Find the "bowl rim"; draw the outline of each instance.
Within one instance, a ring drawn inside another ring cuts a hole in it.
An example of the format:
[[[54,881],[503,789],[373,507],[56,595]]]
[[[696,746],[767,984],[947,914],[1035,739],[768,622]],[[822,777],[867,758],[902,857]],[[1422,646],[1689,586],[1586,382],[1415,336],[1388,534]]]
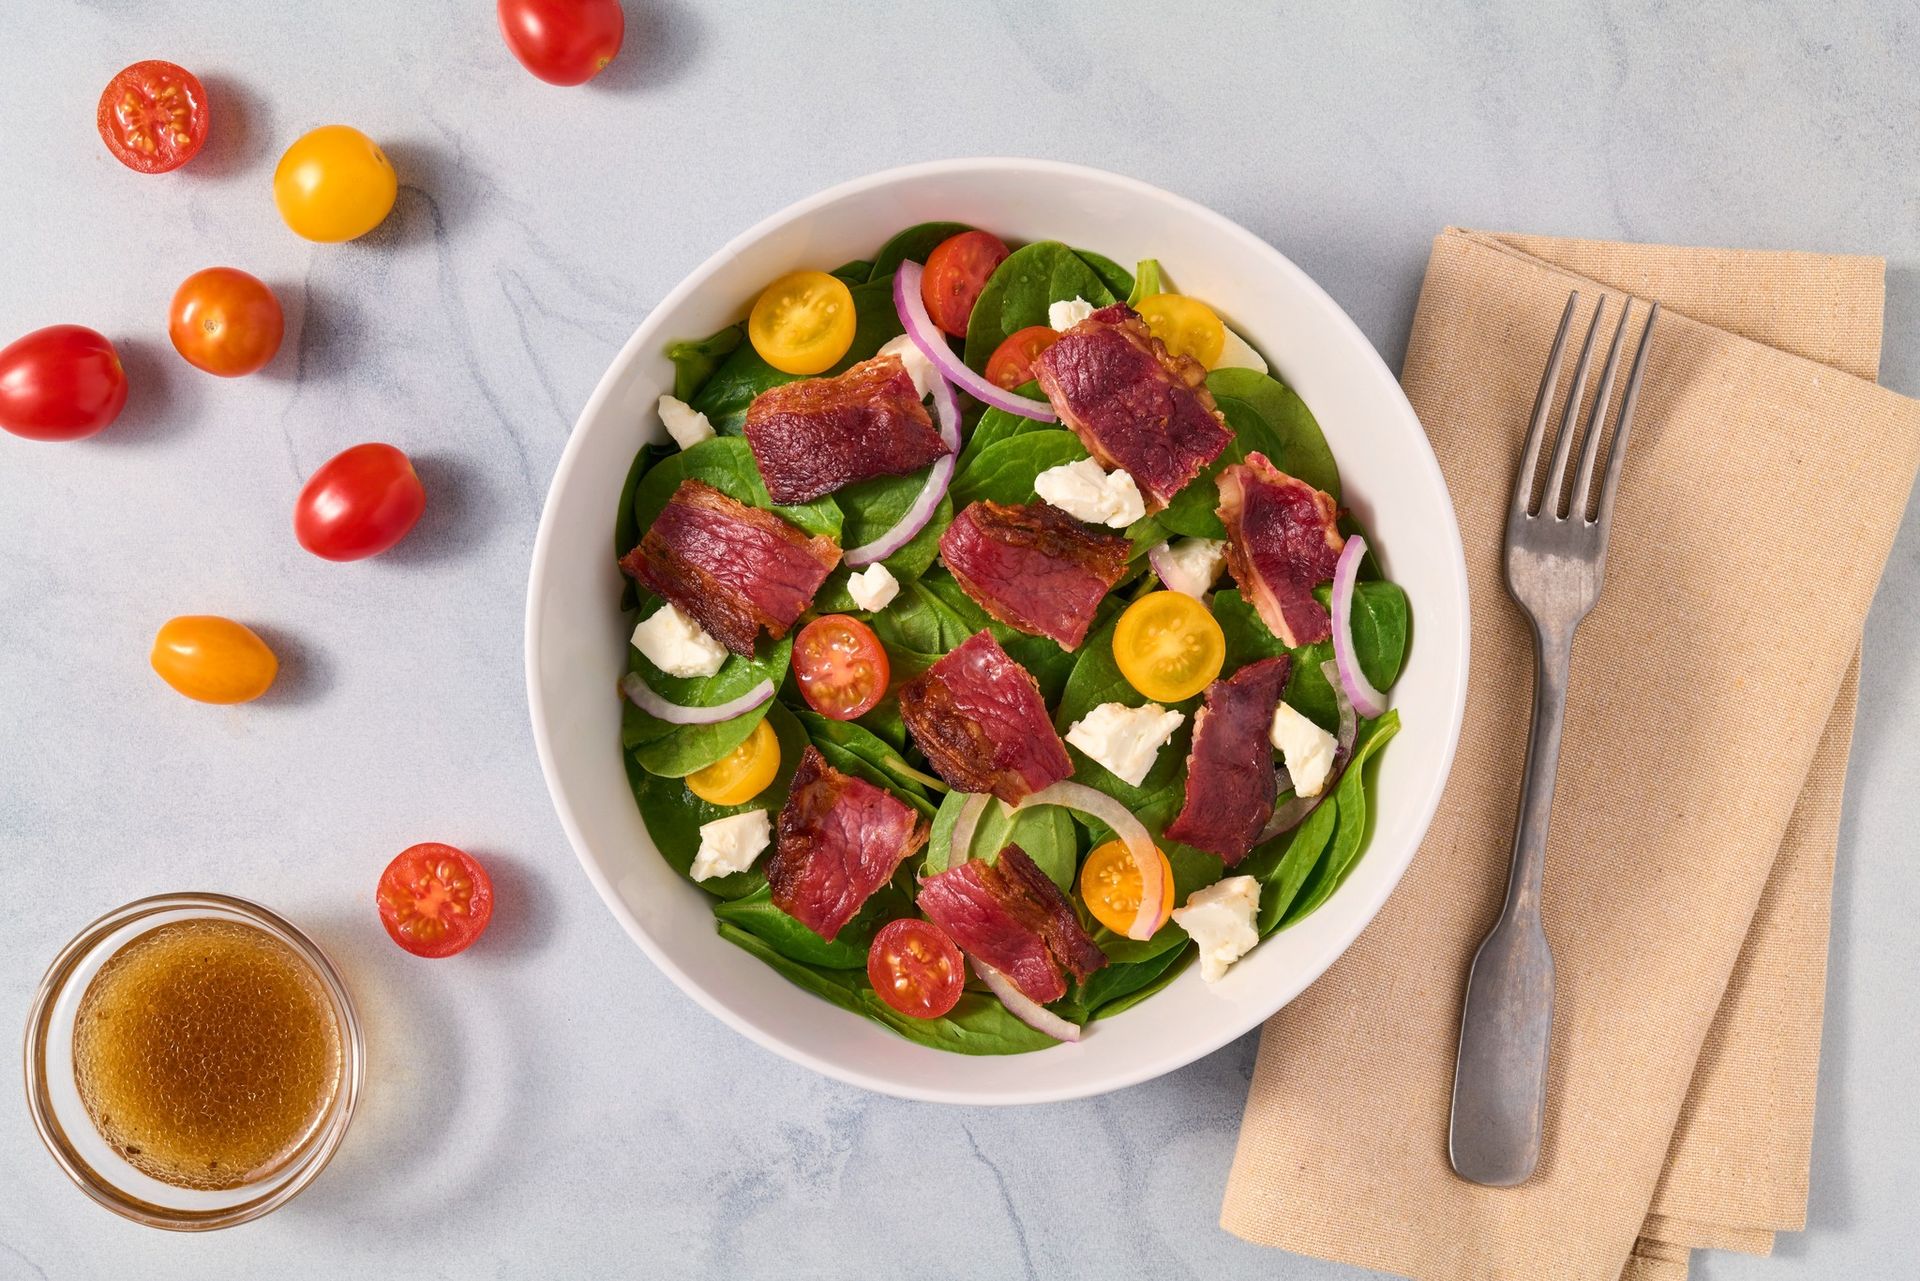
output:
[[[598,416],[629,366],[643,355],[652,316],[673,311],[748,246],[835,203],[872,190],[928,178],[973,174],[1024,175],[1039,180],[1063,177],[1109,184],[1145,200],[1172,203],[1266,263],[1323,305],[1344,340],[1359,348],[1371,376],[1381,382],[1418,430],[1419,420],[1396,377],[1344,308],[1280,250],[1238,223],[1201,203],[1130,176],[1071,162],[1015,157],[974,157],[918,162],[882,170],[817,191],[760,219],[712,253],[648,310],[606,368],[572,427],[545,496],[531,556],[523,636],[523,656],[531,725],[543,780],[570,845],[596,891],[625,931],[684,994],[755,1044],[834,1080],[907,1100],[977,1106],[1021,1105],[1077,1100],[1140,1084],[1184,1067],[1261,1025],[1322,976],[1368,926],[1402,879],[1435,817],[1454,763],[1463,721],[1470,650],[1470,612],[1463,545],[1451,493],[1422,428],[1419,448],[1402,462],[1420,471],[1439,496],[1447,518],[1437,536],[1444,540],[1456,595],[1455,666],[1439,765],[1424,796],[1404,798],[1417,810],[1416,834],[1397,863],[1358,905],[1350,926],[1334,933],[1296,981],[1277,986],[1270,1010],[1252,1021],[1223,1016],[1220,1033],[1193,1040],[1137,1067],[1055,1087],[979,1091],[911,1085],[819,1056],[740,1014],[680,966],[637,920],[590,849],[560,781],[551,743],[538,659],[544,640],[540,603],[544,596],[556,498],[569,481],[583,451],[583,426]]]

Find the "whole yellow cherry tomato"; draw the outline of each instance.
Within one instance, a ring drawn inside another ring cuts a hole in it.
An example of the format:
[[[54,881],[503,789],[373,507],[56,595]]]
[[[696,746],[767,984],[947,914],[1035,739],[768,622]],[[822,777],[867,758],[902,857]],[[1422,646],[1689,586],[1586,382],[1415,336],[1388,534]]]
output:
[[[207,703],[230,704],[250,701],[265,693],[275,679],[278,664],[274,653],[258,635],[242,624],[220,616],[180,616],[167,621],[157,633],[149,659],[153,668],[174,690],[191,699]]]
[[[725,806],[742,805],[761,793],[774,779],[782,759],[777,737],[771,726],[763,719],[742,743],[712,764],[686,776],[687,786],[694,795],[712,804]]]
[[[1225,655],[1224,633],[1203,603],[1180,592],[1155,591],[1130,604],[1117,622],[1111,646],[1115,662],[1129,683],[1147,698],[1163,703],[1174,703],[1198,694],[1221,673]]]
[[[1131,929],[1135,915],[1140,907],[1143,888],[1140,870],[1127,846],[1117,838],[1095,847],[1088,856],[1080,875],[1080,893],[1095,919],[1112,931],[1124,935]],[[1165,925],[1173,909],[1173,873],[1167,855],[1156,847],[1169,892],[1164,895],[1158,925]]]
[[[1214,312],[1202,302],[1184,295],[1164,293],[1144,298],[1137,309],[1154,336],[1160,340],[1171,354],[1191,356],[1210,369],[1219,361],[1224,347],[1225,327]]]
[[[377,144],[358,130],[346,125],[329,125],[314,129],[294,142],[282,156],[274,173],[274,199],[284,222],[298,235],[313,241],[340,242],[353,239],[377,227],[391,211],[397,192],[397,178],[390,162]]]
[[[761,293],[750,313],[747,331],[754,350],[774,368],[790,374],[811,375],[825,372],[847,354],[856,333],[856,312],[849,287],[837,278],[818,271],[803,270],[778,278]]]

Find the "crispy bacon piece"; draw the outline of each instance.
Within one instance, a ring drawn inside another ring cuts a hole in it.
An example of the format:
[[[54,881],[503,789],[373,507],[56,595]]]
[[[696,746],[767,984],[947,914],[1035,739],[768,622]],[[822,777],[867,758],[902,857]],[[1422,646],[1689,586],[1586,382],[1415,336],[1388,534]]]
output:
[[[1037,379],[1059,416],[1104,468],[1123,468],[1134,478],[1150,513],[1163,509],[1176,493],[1203,472],[1224,450],[1232,436],[1205,385],[1205,368],[1191,357],[1170,355],[1137,314],[1121,303],[1098,310],[1068,331],[1032,362]]]
[[[916,900],[924,914],[947,932],[964,953],[1006,974],[1024,995],[1042,1004],[1060,999],[1066,992],[1065,970],[1081,981],[1107,963],[1107,958],[1081,926],[1069,901],[1017,844],[1007,844],[993,863],[972,859],[924,881]]]
[[[839,547],[827,536],[810,536],[771,512],[744,505],[704,482],[692,479],[683,481],[636,546],[620,562],[622,569],[648,590],[671,602],[734,653],[751,657],[760,627],[777,639],[791,627],[840,558]]]
[[[1051,722],[1034,678],[1002,649],[989,631],[980,631],[897,691],[904,724],[937,772],[952,786],[966,792],[991,793],[1010,805],[1072,774],[1072,764]]]
[[[790,784],[788,798],[778,818],[775,850],[766,870],[773,904],[830,942],[875,891],[890,880],[899,864],[926,842],[929,829],[913,809],[888,792],[864,780],[836,771],[811,744],[805,749]]]
[[[1331,614],[1312,594],[1316,585],[1330,580],[1345,540],[1337,528],[1338,505],[1331,496],[1279,470],[1260,452],[1252,452],[1244,462],[1224,468],[1218,479],[1220,501],[1217,512],[1228,533],[1226,553],[1229,570],[1242,592],[1276,636],[1290,648],[1326,641],[1331,635]]]
[[[1253,847],[1254,841],[1271,816],[1277,792],[1277,775],[1269,736],[1275,708],[1290,671],[1289,656],[1258,660],[1241,668],[1232,678],[1213,682],[1205,691],[1204,704],[1196,713],[1182,809],[1165,831],[1169,838],[1218,855],[1230,867],[1240,862]]]
[[[1130,542],[1122,535],[1099,532],[1047,503],[1005,505],[984,500],[967,505],[940,538],[940,557],[968,594],[992,617],[1024,632],[1049,637],[1069,651],[1082,642],[1101,600],[1126,570]]]
[[[745,433],[771,498],[782,505],[806,502],[854,482],[885,475],[905,475],[926,467],[951,451],[937,432],[900,357],[889,355],[858,363],[837,377],[807,379],[770,388],[754,398],[746,414]]]

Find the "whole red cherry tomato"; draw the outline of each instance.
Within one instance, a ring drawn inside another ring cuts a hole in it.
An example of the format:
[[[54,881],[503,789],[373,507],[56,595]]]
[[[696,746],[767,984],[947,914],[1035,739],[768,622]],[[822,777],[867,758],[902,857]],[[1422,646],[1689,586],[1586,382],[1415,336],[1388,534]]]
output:
[[[296,535],[303,548],[326,559],[345,562],[374,555],[393,547],[412,529],[425,507],[425,492],[409,458],[400,450],[384,443],[366,443],[349,448],[315,470],[297,499],[294,521]]]
[[[124,407],[128,392],[126,373],[113,344],[97,331],[78,325],[56,325],[31,332],[0,351],[0,428],[33,440],[72,440],[92,435],[112,423]]]
[[[203,85],[191,72],[169,61],[151,60],[134,63],[116,74],[104,89],[97,105],[96,126],[111,154],[133,171],[149,174],[168,172],[188,162],[202,149],[208,135],[209,109]]]
[[[214,267],[194,273],[182,283],[173,298],[169,320],[169,335],[179,354],[198,369],[223,377],[236,377],[256,372],[272,360],[283,338],[284,322],[281,307],[269,287],[252,275],[234,268]]]
[[[618,0],[496,0],[501,31],[510,50],[531,73],[542,80],[557,85],[578,85],[592,78],[612,62],[620,50],[624,34],[624,14]]]

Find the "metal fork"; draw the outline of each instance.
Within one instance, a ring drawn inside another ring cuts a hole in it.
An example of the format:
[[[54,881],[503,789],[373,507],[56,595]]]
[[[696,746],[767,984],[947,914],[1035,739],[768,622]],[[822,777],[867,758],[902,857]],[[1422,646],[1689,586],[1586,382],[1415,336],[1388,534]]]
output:
[[[1505,906],[1471,966],[1464,1006],[1450,1122],[1449,1151],[1453,1170],[1472,1183],[1504,1187],[1523,1183],[1535,1170],[1541,1146],[1554,985],[1553,962],[1540,917],[1542,875],[1564,718],[1573,634],[1601,593],[1613,509],[1658,306],[1651,303],[1623,396],[1596,501],[1591,498],[1594,469],[1633,300],[1625,302],[1587,422],[1578,471],[1564,500],[1565,478],[1594,345],[1607,304],[1602,297],[1586,333],[1555,439],[1544,488],[1537,505],[1532,495],[1569,329],[1579,301],[1578,292],[1570,294],[1539,389],[1506,523],[1505,566],[1509,591],[1533,624],[1536,655],[1533,712]]]

